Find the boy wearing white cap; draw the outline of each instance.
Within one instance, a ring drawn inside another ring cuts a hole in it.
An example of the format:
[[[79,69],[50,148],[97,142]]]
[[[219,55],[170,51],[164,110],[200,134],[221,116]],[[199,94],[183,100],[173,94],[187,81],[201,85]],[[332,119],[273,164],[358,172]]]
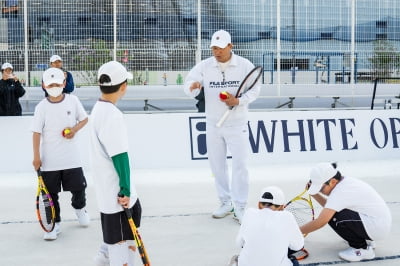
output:
[[[61,190],[70,191],[72,195],[71,204],[74,209],[81,226],[88,226],[90,222],[90,217],[85,209],[86,203],[86,180],[82,168],[76,136],[79,130],[83,128],[88,122],[88,117],[80,101],[76,96],[62,93],[64,87],[65,81],[64,73],[58,68],[49,68],[42,74],[43,85],[49,96],[44,99],[36,105],[31,128],[33,133],[33,166],[35,170],[41,168],[44,181],[54,201],[56,213],[56,224],[53,231],[44,235],[44,240],[55,240],[60,232],[60,206],[58,200],[58,194]]]
[[[238,260],[238,266],[263,266],[267,265],[282,266],[286,266],[299,265],[295,259],[288,256],[289,249],[294,251],[302,249],[304,245],[304,238],[293,215],[284,209],[285,199],[284,194],[281,189],[275,186],[270,186],[263,189],[259,199],[258,209],[250,208],[245,212],[239,232],[236,241],[239,247],[242,247]]]
[[[184,92],[190,97],[194,98],[198,96],[202,89],[204,93],[207,134],[206,135],[208,159],[212,173],[215,177],[215,185],[220,203],[220,207],[212,213],[212,218],[222,218],[234,212],[234,216],[240,223],[247,203],[249,182],[249,177],[247,165],[249,151],[248,112],[248,105],[258,97],[260,86],[256,85],[253,89],[246,92],[239,98],[234,98],[242,79],[255,67],[250,61],[232,52],[233,45],[230,34],[224,30],[219,30],[213,34],[210,46],[213,56],[198,63],[188,74],[184,87]],[[215,126],[230,106],[236,106],[221,127]],[[230,178],[227,161],[227,149],[232,154],[232,177]],[[226,99],[220,99],[221,92],[227,95]]]
[[[325,163],[321,163],[313,167],[310,172],[309,193],[320,205],[324,207],[319,216],[314,220],[302,226],[301,230],[305,235],[322,227],[327,224],[342,238],[347,241],[350,247],[343,251],[339,252],[339,257],[347,261],[358,261],[375,258],[374,246],[368,243],[372,240],[383,239],[390,231],[392,219],[390,211],[387,205],[380,195],[368,184],[360,180],[348,177],[344,177],[336,168],[336,164]]]
[[[98,207],[100,211],[103,239],[104,243],[95,259],[97,265],[125,266],[132,266],[136,252],[133,235],[123,208],[128,208],[131,213],[136,226],[140,227],[141,213],[141,206],[134,185],[130,177],[130,171],[128,134],[122,112],[116,107],[116,103],[124,96],[127,89],[127,80],[132,79],[132,75],[128,72],[123,65],[115,61],[111,61],[102,65],[98,71],[98,81],[101,92],[101,97],[95,104],[91,113],[91,147],[93,177],[97,198]]]
[[[19,99],[25,94],[25,90],[20,82],[18,78],[13,72],[13,66],[9,63],[5,62],[1,68],[2,78],[0,81],[0,116],[22,116],[22,108]]]

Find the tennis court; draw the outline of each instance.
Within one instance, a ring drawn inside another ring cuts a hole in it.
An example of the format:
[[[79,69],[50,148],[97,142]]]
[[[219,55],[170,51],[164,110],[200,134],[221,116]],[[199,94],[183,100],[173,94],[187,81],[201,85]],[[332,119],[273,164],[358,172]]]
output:
[[[227,264],[231,256],[240,252],[234,243],[239,226],[231,216],[217,220],[211,218],[210,214],[218,204],[211,175],[208,168],[194,169],[183,169],[134,170],[133,174],[143,209],[142,225],[140,231],[153,265],[158,266],[223,266]],[[87,228],[80,228],[70,204],[70,193],[60,194],[62,222],[61,227],[62,232],[56,241],[49,242],[42,240],[43,233],[36,220],[35,211],[36,175],[33,171],[18,173],[0,173],[0,193],[1,201],[0,234],[2,238],[0,245],[0,265],[9,266],[42,265],[45,259],[46,264],[62,266],[71,265],[94,265],[93,259],[101,242],[101,232],[99,216],[97,212],[91,173],[86,173],[88,180],[88,209],[92,217],[92,224]],[[351,263],[351,265],[400,265],[400,195],[398,191],[400,184],[400,161],[392,161],[339,162],[339,168],[344,175],[360,178],[373,185],[388,203],[393,215],[392,234],[386,239],[377,243],[375,260],[368,262]],[[279,185],[284,191],[288,199],[303,189],[311,164],[280,164],[250,168],[251,179],[250,184],[249,207],[255,206],[260,189],[268,185]],[[324,228],[309,235],[306,239],[306,247],[310,253],[310,257],[302,261],[301,265],[334,265],[350,264],[337,258],[337,252],[348,247],[346,243],[333,233],[329,227]],[[136,265],[142,265],[139,257]]]

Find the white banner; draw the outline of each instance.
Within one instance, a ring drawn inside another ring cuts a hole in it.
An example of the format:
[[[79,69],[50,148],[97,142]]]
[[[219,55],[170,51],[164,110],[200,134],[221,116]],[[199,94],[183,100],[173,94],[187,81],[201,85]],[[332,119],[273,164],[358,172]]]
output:
[[[250,165],[256,165],[274,163],[287,163],[331,161],[376,160],[400,158],[400,114],[398,109],[390,110],[353,110],[303,111],[284,111],[254,112],[250,113],[249,128],[249,135]],[[194,113],[163,113],[159,114],[125,114],[130,138],[130,157],[133,168],[168,168],[199,167],[208,166],[207,157],[207,149],[205,139],[206,127],[204,114]],[[15,172],[32,170],[32,134],[29,130],[32,117],[0,117],[0,129],[2,133],[0,140],[0,171],[5,172],[10,171]],[[78,134],[84,168],[90,168],[89,147],[90,142],[87,127]]]

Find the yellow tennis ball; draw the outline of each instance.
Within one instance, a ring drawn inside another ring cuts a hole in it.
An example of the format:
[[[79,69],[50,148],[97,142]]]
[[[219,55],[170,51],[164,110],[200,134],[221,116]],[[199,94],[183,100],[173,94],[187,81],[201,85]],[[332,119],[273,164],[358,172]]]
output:
[[[64,134],[62,134],[63,136],[67,135],[71,133],[71,130],[69,129],[65,129],[65,131],[64,129],[62,133]]]

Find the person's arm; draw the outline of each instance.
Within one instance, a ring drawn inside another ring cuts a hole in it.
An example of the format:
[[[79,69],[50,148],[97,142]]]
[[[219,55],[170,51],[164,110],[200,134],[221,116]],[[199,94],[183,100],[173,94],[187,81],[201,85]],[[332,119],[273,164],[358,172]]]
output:
[[[188,74],[186,78],[186,81],[184,85],[184,93],[188,96],[192,98],[194,98],[200,94],[200,91],[202,87],[202,81],[203,79],[201,71],[201,67],[200,65],[196,65]]]
[[[130,197],[130,172],[129,157],[127,152],[125,152],[116,155],[112,157],[113,164],[118,174],[119,180],[120,192],[118,193],[124,196],[129,197]]]
[[[306,225],[301,226],[300,229],[303,234],[307,234],[317,230],[321,228],[327,224],[332,218],[335,215],[336,211],[332,209],[326,208],[324,208],[321,212],[319,216],[314,220],[305,224]]]
[[[32,136],[33,144],[33,161],[32,163],[35,170],[37,170],[41,167],[40,148],[40,144],[41,134],[37,132],[33,132],[33,138]]]
[[[83,120],[78,122],[75,126],[71,128],[66,128],[70,130],[70,132],[64,136],[66,137],[64,138],[71,139],[72,139],[78,131],[84,127],[88,122],[88,117],[87,117]]]
[[[293,215],[290,212],[290,218],[288,221],[288,232],[291,237],[289,239],[289,244],[288,248],[295,251],[302,249],[304,246],[304,237],[300,230],[300,229]]]
[[[74,83],[72,74],[70,72],[66,72],[67,76],[66,79],[66,83],[65,87],[63,91],[65,93],[70,93],[74,91]]]
[[[247,230],[248,232],[248,228],[251,228],[251,222],[254,217],[254,216],[251,214],[255,212],[255,210],[251,208],[250,208],[246,210],[243,216],[242,223],[241,223],[239,231],[236,238],[236,244],[239,248],[243,248],[245,244],[246,232]]]
[[[325,197],[319,193],[318,193],[314,195],[310,195],[323,207],[324,207],[326,203],[326,197]]]
[[[15,82],[16,88],[15,92],[17,97],[22,97],[25,93],[26,92],[22,85],[18,79],[16,79]]]

